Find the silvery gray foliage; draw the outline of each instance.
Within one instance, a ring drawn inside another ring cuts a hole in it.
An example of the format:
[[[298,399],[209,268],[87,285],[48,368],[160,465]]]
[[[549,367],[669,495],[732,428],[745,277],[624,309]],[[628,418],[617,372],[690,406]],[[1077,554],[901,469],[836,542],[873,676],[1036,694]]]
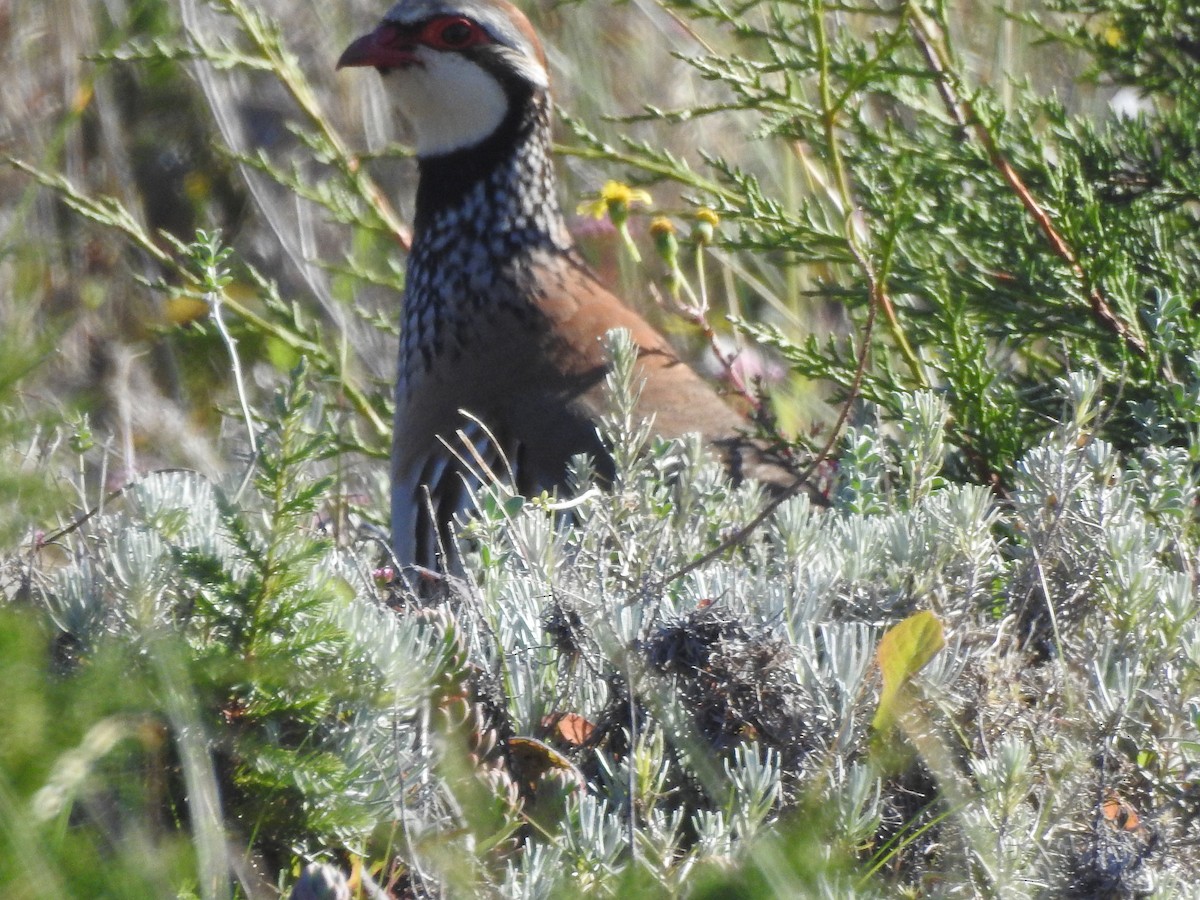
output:
[[[358,695],[335,698],[316,734],[324,749],[340,754],[345,769],[337,778],[338,801],[360,810],[323,837],[357,849],[378,822],[399,821],[414,834],[444,820],[445,801],[430,773],[432,758],[428,738],[428,704],[433,684],[449,651],[437,629],[397,616],[384,607],[370,569],[361,555],[316,540],[312,534],[295,536],[318,549],[298,556],[280,582],[277,611],[286,616],[286,632],[278,634],[279,645],[298,644],[292,662],[299,685],[321,677],[332,653],[354,668],[353,679],[373,701],[365,704]],[[214,642],[230,643],[229,626],[247,628],[258,612],[235,601],[198,609],[196,597],[248,580],[259,561],[249,555],[235,529],[252,527],[260,512],[251,506],[236,510],[212,483],[195,472],[167,472],[148,475],[131,485],[77,535],[74,562],[55,571],[42,593],[49,613],[62,632],[88,650],[110,640],[145,647],[152,658],[162,650],[162,640],[182,640],[198,658],[208,654]],[[316,798],[333,786],[299,767],[280,776]],[[176,737],[210,748],[225,739],[211,727],[203,734]],[[275,535],[277,551],[290,539]],[[270,541],[266,524],[257,538]]]
[[[942,480],[944,403],[930,392],[903,401],[910,417],[849,433],[830,510],[794,497],[738,549],[679,578],[672,574],[749,520],[764,500],[755,485],[731,486],[697,442],[654,442],[629,417],[628,348],[615,342],[614,414],[605,429],[621,465],[611,491],[598,490],[580,459],[575,497],[518,498],[497,485],[484,492],[463,537],[469,585],[436,610],[400,595],[394,609],[381,604],[367,549],[328,546],[298,561],[291,583],[307,597],[288,626],[304,635],[332,627],[338,653],[369,689],[333,703],[313,741],[343,761],[338,797],[360,811],[304,844],[367,851],[374,828],[398,824],[398,850],[427,892],[455,885],[438,837],[454,831],[454,852],[482,853],[478,838],[461,836],[470,814],[440,768],[437,692],[485,673],[494,704],[467,715],[496,805],[519,824],[513,777],[496,768],[501,735],[545,736],[545,723],[561,712],[584,716],[602,733],[593,746],[563,748],[586,781],[586,790],[568,789],[555,825],[526,834],[523,847],[473,875],[502,897],[549,897],[566,890],[601,891],[634,864],[664,890],[679,892],[702,867],[770,865],[772,834],[792,834],[788,811],[812,808],[826,862],[847,854],[867,868],[898,856],[913,877],[936,872],[947,896],[1041,896],[1109,884],[1170,895],[1194,864],[1195,804],[1185,787],[1199,776],[1200,640],[1194,572],[1196,478],[1186,452],[1155,447],[1129,459],[1094,437],[1096,386],[1083,377],[1063,384],[1063,423],[1021,461],[1007,497]],[[230,578],[250,577],[255,563],[230,525],[243,511],[199,476],[173,472],[145,478],[89,523],[79,552],[44,594],[57,624],[87,645],[174,630],[199,647],[194,559],[213,559]],[[920,609],[936,614],[947,641],[915,680],[921,715],[907,726],[916,769],[892,770],[875,756],[871,725],[880,693],[876,651],[887,629]],[[872,886],[817,861],[804,889],[836,897],[871,894]],[[1115,796],[1137,811],[1137,826],[1106,818],[1104,804]],[[316,777],[299,785],[316,807],[333,788]]]
[[[73,564],[56,570],[44,595],[48,610],[61,631],[89,646],[105,634],[133,634],[171,626],[174,613],[172,547],[187,547],[211,556],[232,550],[222,538],[211,482],[194,474],[181,472],[156,473],[131,484],[118,499],[109,500],[110,509],[93,518],[85,528],[87,547],[76,554]]]
[[[1099,412],[1087,378],[1063,384],[1064,422],[1022,461],[1010,497],[942,480],[946,406],[933,392],[907,396],[903,422],[851,431],[830,511],[817,510],[802,496],[786,502],[768,526],[731,554],[677,579],[670,574],[747,521],[763,499],[754,485],[730,486],[696,443],[658,443],[633,426],[621,374],[625,348],[617,340],[614,413],[606,432],[622,465],[611,493],[594,490],[581,462],[569,528],[550,502],[518,501],[495,489],[470,527],[477,604],[463,606],[459,620],[495,640],[481,661],[501,672],[514,727],[522,733],[555,711],[573,711],[599,723],[621,709],[626,734],[636,718],[633,754],[602,749],[579,754],[592,793],[570,801],[566,831],[508,869],[503,889],[513,896],[546,896],[568,871],[598,874],[628,864],[631,832],[637,859],[665,885],[679,884],[700,860],[735,860],[795,802],[819,802],[830,812],[822,827],[830,842],[862,852],[886,833],[930,822],[898,799],[892,777],[871,762],[868,737],[879,689],[874,653],[885,630],[917,610],[932,610],[945,628],[947,645],[918,676],[928,731],[918,743],[947,816],[925,833],[913,833],[891,850],[917,871],[938,870],[947,878],[946,896],[973,896],[1000,888],[1028,897],[1086,884],[1107,822],[1096,812],[1107,792],[1142,792],[1145,826],[1118,860],[1128,882],[1172,883],[1186,865],[1159,840],[1170,826],[1149,811],[1174,801],[1153,792],[1130,747],[1155,747],[1160,780],[1195,769],[1197,628],[1189,524],[1196,483],[1185,454],[1163,449],[1125,460],[1088,431]],[[674,632],[701,638],[701,626],[717,629],[708,666],[731,646],[771,646],[769,665],[753,676],[774,679],[786,741],[750,726],[736,743],[714,747],[692,672],[656,670],[649,656]],[[574,616],[569,643],[546,629],[565,608]],[[613,695],[618,681],[636,700]]]

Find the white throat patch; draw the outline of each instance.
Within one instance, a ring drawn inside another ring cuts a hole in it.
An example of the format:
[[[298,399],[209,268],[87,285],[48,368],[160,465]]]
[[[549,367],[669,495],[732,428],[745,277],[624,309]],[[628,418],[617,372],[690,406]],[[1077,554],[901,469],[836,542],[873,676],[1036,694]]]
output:
[[[480,66],[456,53],[442,52],[422,47],[415,53],[422,64],[392,71],[387,81],[399,110],[411,123],[415,131],[417,156],[441,155],[478,144],[491,135],[504,119],[508,111],[508,97],[496,79]]]

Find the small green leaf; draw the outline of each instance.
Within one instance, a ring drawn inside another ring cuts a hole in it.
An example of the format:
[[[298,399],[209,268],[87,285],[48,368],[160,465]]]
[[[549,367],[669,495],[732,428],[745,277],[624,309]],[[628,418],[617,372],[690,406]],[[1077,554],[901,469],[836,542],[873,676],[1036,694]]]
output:
[[[883,680],[880,702],[872,724],[877,731],[886,731],[895,720],[902,695],[912,679],[945,644],[942,624],[931,611],[925,610],[914,614],[889,629],[880,640],[876,656]]]
[[[269,360],[276,369],[281,372],[289,372],[296,366],[300,359],[300,352],[283,340],[269,335],[264,343]]]

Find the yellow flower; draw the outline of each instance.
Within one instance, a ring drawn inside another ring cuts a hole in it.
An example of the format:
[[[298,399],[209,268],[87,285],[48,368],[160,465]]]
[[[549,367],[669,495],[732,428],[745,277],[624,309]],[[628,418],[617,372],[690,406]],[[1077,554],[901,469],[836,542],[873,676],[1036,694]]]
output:
[[[199,170],[192,170],[186,174],[183,180],[183,190],[188,199],[195,203],[199,203],[209,198],[212,193],[212,185],[211,180],[207,174]]]
[[[653,218],[650,223],[649,228],[650,233],[655,236],[662,235],[674,235],[676,230],[672,221],[666,216],[659,215]]]
[[[609,180],[602,189],[601,196],[608,204],[618,203],[630,207],[636,204],[649,205],[652,201],[651,195],[643,189],[635,188],[623,183]]]
[[[617,181],[607,181],[596,199],[581,203],[577,209],[577,213],[590,215],[598,219],[603,218],[607,215],[617,228],[622,228],[626,223],[630,209],[636,204],[649,205],[653,200],[648,192]]]

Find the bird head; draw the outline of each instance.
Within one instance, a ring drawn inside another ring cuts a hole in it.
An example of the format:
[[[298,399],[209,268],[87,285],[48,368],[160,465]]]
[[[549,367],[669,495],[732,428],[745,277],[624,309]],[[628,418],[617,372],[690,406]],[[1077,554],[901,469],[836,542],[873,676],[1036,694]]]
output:
[[[547,91],[549,85],[544,51],[527,18],[507,0],[402,0],[387,12],[378,28],[350,43],[338,61],[337,67],[375,67],[383,77],[398,109],[414,127],[418,157],[438,156],[475,146],[490,137],[518,106]]]

